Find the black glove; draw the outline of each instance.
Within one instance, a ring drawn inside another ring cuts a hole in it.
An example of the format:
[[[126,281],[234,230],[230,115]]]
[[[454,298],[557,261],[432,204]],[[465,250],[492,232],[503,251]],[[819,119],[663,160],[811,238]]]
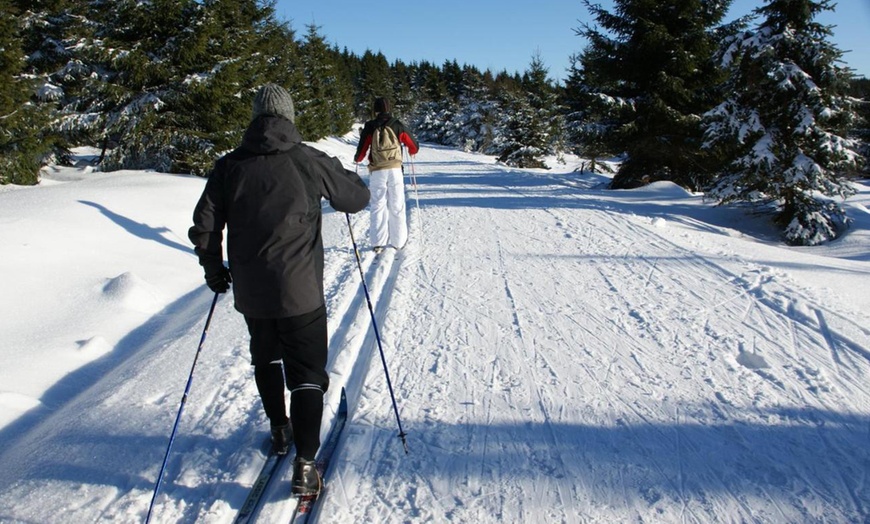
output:
[[[207,286],[215,293],[226,293],[228,290],[232,282],[232,278],[228,268],[221,264],[220,266],[206,271],[205,278]]]

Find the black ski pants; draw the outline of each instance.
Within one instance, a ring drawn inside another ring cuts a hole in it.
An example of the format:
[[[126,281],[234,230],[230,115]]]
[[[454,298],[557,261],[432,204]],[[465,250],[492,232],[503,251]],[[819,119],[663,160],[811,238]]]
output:
[[[290,392],[290,415],[297,455],[309,460],[313,460],[320,444],[319,434],[323,408],[323,394],[328,388],[329,380],[326,368],[328,347],[327,340],[327,318],[325,306],[312,312],[297,316],[278,319],[260,319],[245,317],[251,339],[250,350],[255,373],[255,379],[265,412],[273,426],[285,425],[288,420],[285,404],[285,383]]]

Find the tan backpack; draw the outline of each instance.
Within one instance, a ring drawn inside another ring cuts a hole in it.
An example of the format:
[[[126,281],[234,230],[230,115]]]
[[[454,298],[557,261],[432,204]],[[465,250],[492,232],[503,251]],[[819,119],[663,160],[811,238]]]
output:
[[[388,125],[376,127],[373,133],[371,159],[370,169],[384,169],[396,167],[400,167],[402,162],[402,157],[401,144],[394,130]]]

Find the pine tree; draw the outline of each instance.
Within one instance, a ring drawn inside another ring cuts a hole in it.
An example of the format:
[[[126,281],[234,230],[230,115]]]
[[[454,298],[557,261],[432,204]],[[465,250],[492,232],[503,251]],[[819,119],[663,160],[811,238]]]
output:
[[[578,31],[590,41],[583,58],[587,86],[604,104],[600,130],[608,149],[628,153],[612,182],[614,188],[632,187],[656,180],[670,180],[693,189],[703,185],[705,159],[700,147],[701,139],[700,115],[712,107],[711,93],[719,78],[711,57],[716,47],[712,31],[725,15],[730,0],[616,0],[613,14],[597,4],[584,0],[585,4],[603,30],[586,27]]]
[[[393,104],[393,112],[398,116],[404,118],[410,115],[415,111],[418,101],[412,86],[414,78],[414,72],[413,68],[408,66],[401,61],[397,60],[392,66],[393,88],[394,97]]]
[[[167,172],[191,172],[196,161],[190,159],[210,147],[206,140],[190,140],[198,127],[213,125],[214,116],[207,117],[192,128],[188,125],[197,119],[188,118],[180,102],[188,58],[198,50],[188,28],[196,27],[203,9],[192,0],[156,0],[150,2],[118,1],[97,35],[101,44],[90,57],[91,68],[104,72],[99,81],[84,91],[89,110],[102,116],[102,141],[112,146],[101,161],[102,169],[154,169]],[[196,82],[189,82],[189,94],[194,97],[197,89]]]
[[[743,201],[761,205],[773,203],[778,211],[777,222],[783,226],[786,241],[793,244],[814,245],[836,237],[848,220],[836,198],[847,198],[854,191],[845,176],[857,167],[858,155],[852,150],[854,143],[844,137],[855,117],[850,100],[845,94],[849,78],[847,69],[836,64],[842,53],[829,41],[830,29],[813,20],[819,13],[832,8],[828,0],[771,0],[755,12],[764,18],[757,28],[738,35],[724,47],[722,58],[730,73],[726,91],[730,94],[725,101],[706,115],[708,145],[721,151],[729,161],[710,193],[722,203]]]
[[[456,145],[467,151],[491,152],[497,130],[497,123],[502,112],[497,100],[492,95],[487,84],[487,76],[474,67],[466,66],[463,70],[463,89],[459,99],[459,116],[456,128]],[[488,78],[491,83],[492,78],[491,73]]]
[[[863,173],[870,173],[870,79],[862,77],[860,78],[853,78],[850,84],[849,94],[854,98],[855,110],[857,116],[857,120],[851,134],[855,139],[859,141],[859,149],[863,158]]]
[[[613,109],[607,98],[603,99],[590,91],[586,84],[586,73],[583,66],[584,55],[575,54],[570,57],[570,65],[562,96],[565,110],[564,129],[568,146],[573,153],[589,159],[588,167],[582,168],[593,172],[610,171],[606,164],[599,163],[598,159],[608,155],[612,156],[621,152],[610,149],[606,136],[618,122],[607,117]]]
[[[42,112],[49,114],[50,121],[48,127],[55,143],[54,153],[59,161],[64,161],[67,148],[76,145],[93,145],[102,133],[105,104],[98,92],[99,86],[111,78],[111,69],[103,66],[106,57],[101,32],[107,23],[111,7],[105,0],[94,0],[83,2],[59,0],[16,1],[21,7],[24,26],[22,34],[23,46],[27,61],[26,73],[34,80],[36,97]]]
[[[506,92],[505,105],[508,111],[504,125],[506,137],[498,160],[514,167],[529,168],[547,168],[541,157],[551,152],[559,127],[556,94],[547,76],[548,71],[539,55],[535,55],[522,78],[519,93]]]
[[[297,114],[296,124],[305,139],[314,141],[329,135],[341,135],[349,131],[353,122],[353,109],[352,88],[347,78],[342,75],[339,63],[340,56],[328,46],[324,37],[319,34],[318,27],[312,24],[308,26],[306,38],[300,50],[300,60],[302,71],[307,81],[294,92],[294,103]]]
[[[297,49],[288,28],[275,20],[273,3],[254,0],[157,0],[146,2],[131,1],[117,12],[119,16],[107,40],[124,54],[116,62],[118,69],[117,90],[124,94],[117,118],[109,118],[110,132],[119,136],[119,147],[111,152],[104,165],[108,169],[149,167],[165,171],[204,174],[216,156],[236,146],[251,117],[251,101],[258,87],[268,81],[288,86],[302,84],[301,72],[290,66]]]
[[[548,77],[549,71],[538,51],[533,56],[528,69],[524,72],[522,85],[530,106],[535,113],[535,118],[540,122],[542,147],[544,154],[561,153],[564,149],[564,120],[562,116],[564,109],[560,106],[559,90]]]
[[[380,51],[376,54],[368,50],[362,55],[361,62],[360,83],[356,103],[356,116],[362,120],[371,119],[374,99],[381,97],[394,100],[392,71],[386,58]]]
[[[0,185],[11,183],[22,185],[32,185],[39,182],[39,172],[51,148],[51,139],[42,132],[47,122],[43,113],[31,101],[34,86],[32,82],[23,75],[25,60],[19,22],[19,13],[9,0],[0,0]]]

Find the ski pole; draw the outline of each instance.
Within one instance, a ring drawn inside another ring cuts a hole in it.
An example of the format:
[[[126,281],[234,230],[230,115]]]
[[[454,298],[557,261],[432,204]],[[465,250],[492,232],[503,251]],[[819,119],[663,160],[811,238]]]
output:
[[[423,221],[422,214],[420,210],[419,199],[418,193],[416,176],[415,167],[413,159],[413,155],[408,155],[411,171],[411,178],[414,189],[416,207],[420,223],[420,235],[422,240],[423,234]]]
[[[350,215],[346,213],[346,217],[352,243],[365,295],[366,300],[371,317],[379,351],[383,366],[388,387],[392,401],[394,411],[397,421],[399,432],[398,436],[401,440],[406,454],[410,453],[409,452],[406,439],[406,434],[403,430],[391,381],[388,370],[374,311],[365,279],[361,263],[361,259],[355,239],[351,222]]]
[[[165,455],[156,483],[145,522],[150,522],[154,506],[170,454],[184,406],[192,383],[193,374],[198,358],[203,346],[219,295],[219,293],[215,293],[206,321],[188,378],[186,386],[170,437],[168,446]]]

